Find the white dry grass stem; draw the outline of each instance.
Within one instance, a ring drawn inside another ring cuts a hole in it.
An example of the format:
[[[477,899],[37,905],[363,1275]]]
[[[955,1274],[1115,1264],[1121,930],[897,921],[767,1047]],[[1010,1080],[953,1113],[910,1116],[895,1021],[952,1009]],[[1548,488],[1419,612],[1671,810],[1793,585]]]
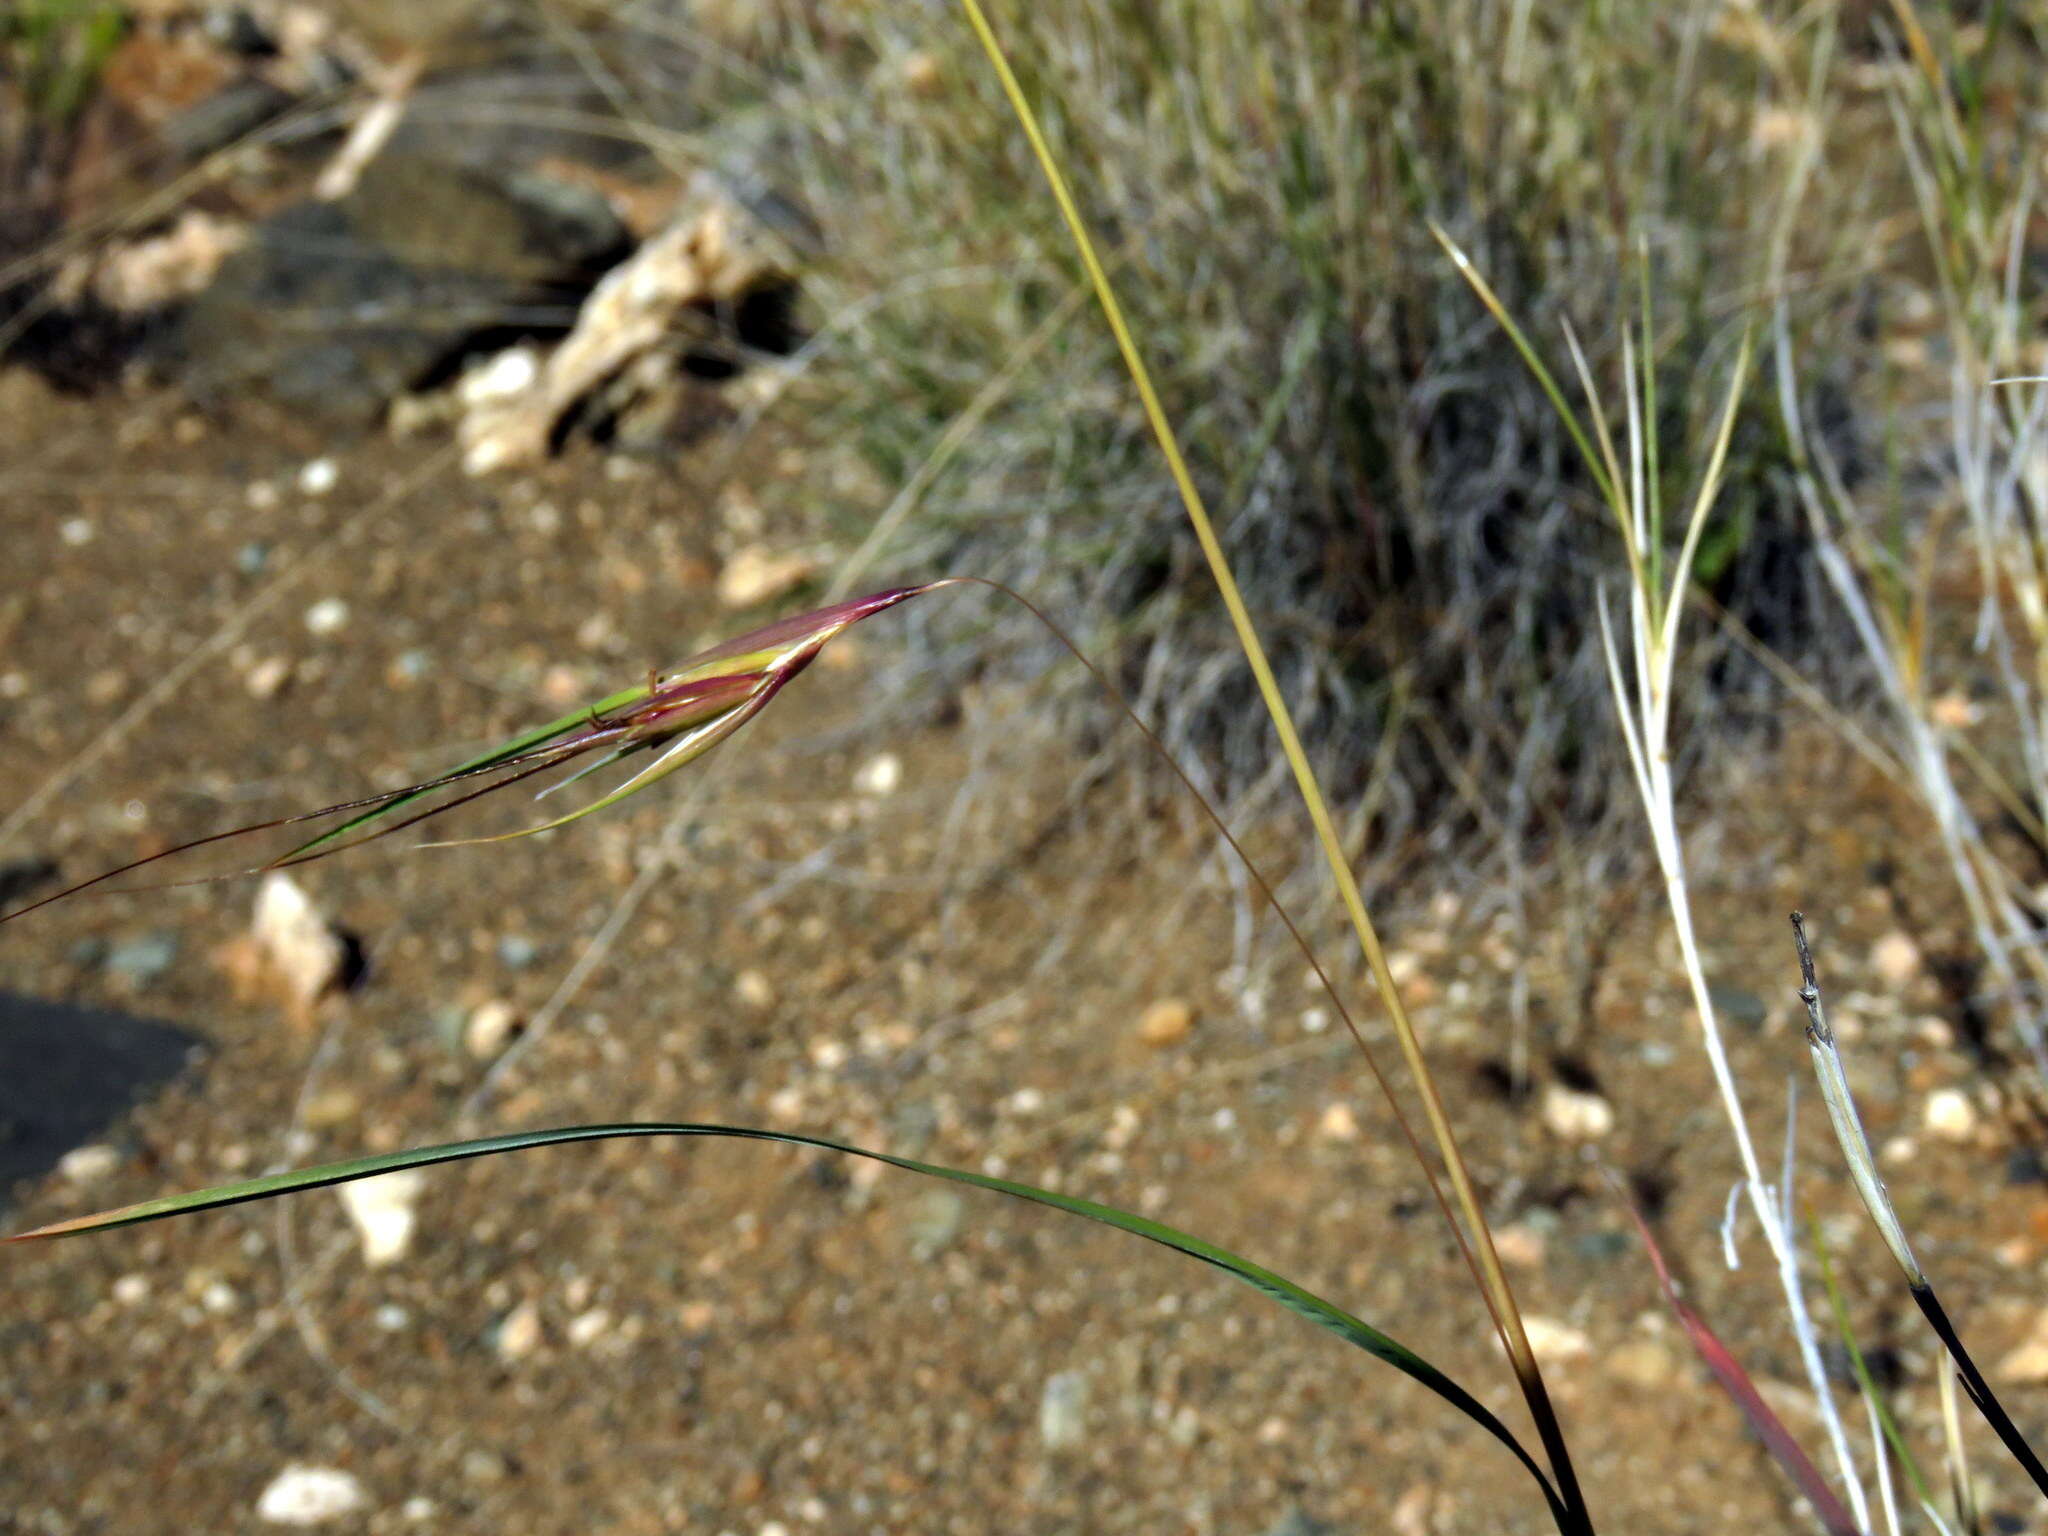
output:
[[[1716,1015],[1696,937],[1677,815],[1669,738],[1680,627],[1692,565],[1719,487],[1750,358],[1749,338],[1743,340],[1677,557],[1667,572],[1661,568],[1661,512],[1652,489],[1648,368],[1623,324],[1628,459],[1625,467],[1606,426],[1606,412],[1576,337],[1565,338],[1590,407],[1590,437],[1519,326],[1457,245],[1439,229],[1438,239],[1534,373],[1578,445],[1611,513],[1626,555],[1628,572],[1628,661],[1624,665],[1606,590],[1596,592],[1604,658],[1632,772],[1645,812],[1707,1058],[1742,1167],[1741,1191],[1766,1239],[1807,1377],[1858,1526],[1869,1529],[1869,1503],[1829,1384],[1802,1284],[1799,1260],[1780,1197],[1763,1175]],[[1730,1259],[1736,1258],[1731,1229],[1725,1239]]]

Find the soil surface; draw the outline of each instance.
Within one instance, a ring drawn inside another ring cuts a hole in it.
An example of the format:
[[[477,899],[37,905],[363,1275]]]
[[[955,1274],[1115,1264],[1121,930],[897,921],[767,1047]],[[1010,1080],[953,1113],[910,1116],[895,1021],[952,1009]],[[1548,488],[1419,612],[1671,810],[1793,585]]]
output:
[[[1139,1209],[1245,1252],[1395,1333],[1526,1427],[1470,1280],[1355,1050],[1260,920],[1262,968],[1235,970],[1240,908],[1211,846],[1112,781],[1077,793],[1064,748],[1029,729],[1029,702],[966,693],[883,737],[863,724],[863,697],[893,648],[885,618],[812,673],[721,760],[565,833],[493,847],[413,853],[394,840],[306,870],[301,882],[367,959],[360,986],[307,1012],[236,985],[253,881],[66,902],[0,931],[0,990],[162,1022],[203,1041],[203,1059],[89,1135],[95,1148],[8,1191],[8,1224],[26,1226],[260,1170],[481,1130],[651,1118],[772,1125],[1018,1177]],[[133,1533],[259,1530],[262,1494],[292,1466],[351,1473],[364,1501],[331,1530],[531,1533],[1539,1532],[1543,1506],[1503,1451],[1414,1385],[1215,1272],[1111,1230],[867,1165],[768,1145],[625,1142],[532,1152],[430,1172],[404,1256],[372,1269],[335,1193],[0,1253],[0,1531]],[[0,813],[60,784],[0,850],[13,869],[52,859],[72,878],[189,836],[423,776],[508,729],[600,695],[755,615],[720,612],[711,577],[730,546],[706,449],[654,468],[580,446],[531,477],[465,481],[436,442],[340,441],[258,410],[201,415],[167,394],[61,397],[17,371],[0,375],[0,528],[11,573],[0,602]],[[1671,1533],[1812,1529],[1788,1488],[1676,1331],[1607,1173],[1634,1189],[1689,1293],[1820,1457],[1823,1446],[1758,1233],[1738,1222],[1741,1270],[1726,1269],[1718,1236],[1736,1167],[1655,881],[1610,885],[1573,920],[1543,882],[1522,939],[1495,892],[1422,878],[1389,893],[1387,933],[1530,1314],[1601,1530]],[[1828,1233],[1859,1326],[1931,1471],[1938,1465],[1936,1357],[1847,1189],[1808,1082],[1784,912],[1804,905],[1903,1213],[1979,1357],[2000,1362],[2034,1328],[2048,1253],[2048,1193],[1938,977],[1956,906],[1915,807],[1824,732],[1796,727],[1692,813],[1697,908],[1738,1079],[1774,1171],[1789,1083],[1800,1083],[1798,1195]],[[1982,1433],[1972,1441],[1996,1530],[2048,1528]],[[472,1010],[496,998],[546,1025],[484,1060],[464,1042]],[[1557,1135],[1557,1087],[1598,1095],[1614,1125],[1591,1141]],[[1933,958],[1879,975],[1872,952],[1901,929],[1923,935]],[[1945,1138],[1922,1128],[1930,1097],[1957,1088],[1975,1114]],[[2048,1433],[2048,1395],[2017,1384],[2008,1399],[2032,1434]],[[571,975],[632,890],[643,898],[584,977]],[[1359,1009],[1388,1071],[1399,1062],[1375,1008]],[[741,477],[773,474],[774,446],[735,458]],[[19,1098],[38,1067],[1,1052]]]

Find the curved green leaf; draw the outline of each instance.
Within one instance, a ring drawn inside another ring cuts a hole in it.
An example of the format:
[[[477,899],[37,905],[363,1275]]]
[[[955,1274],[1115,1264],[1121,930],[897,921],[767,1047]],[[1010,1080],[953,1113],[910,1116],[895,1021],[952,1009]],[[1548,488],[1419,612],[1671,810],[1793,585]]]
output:
[[[941,1166],[813,1136],[715,1124],[649,1122],[591,1125],[527,1131],[365,1157],[279,1173],[61,1221],[5,1238],[10,1243],[75,1235],[249,1202],[397,1171],[551,1145],[632,1137],[716,1137],[777,1143],[860,1157],[926,1176],[1003,1194],[1113,1227],[1198,1260],[1231,1275],[1291,1311],[1402,1372],[1450,1404],[1506,1447],[1537,1481],[1554,1516],[1564,1526],[1564,1512],[1547,1478],[1509,1430],[1465,1389],[1407,1346],[1295,1283],[1235,1253],[1160,1222],[1110,1206],[994,1176]]]

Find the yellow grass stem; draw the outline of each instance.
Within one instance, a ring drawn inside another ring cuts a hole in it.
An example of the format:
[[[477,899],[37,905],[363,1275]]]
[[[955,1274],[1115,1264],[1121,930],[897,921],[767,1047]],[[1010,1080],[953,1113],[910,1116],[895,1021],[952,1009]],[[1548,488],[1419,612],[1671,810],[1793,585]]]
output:
[[[1445,1108],[1400,995],[1330,811],[1208,513],[1086,225],[1036,116],[978,0],[961,3],[1045,176],[1116,341],[1265,704],[1422,1102],[1431,1132],[1462,1210],[1501,1335],[1558,1481],[1560,1497],[1587,1530],[1583,1502],[1557,1420],[1507,1278]]]

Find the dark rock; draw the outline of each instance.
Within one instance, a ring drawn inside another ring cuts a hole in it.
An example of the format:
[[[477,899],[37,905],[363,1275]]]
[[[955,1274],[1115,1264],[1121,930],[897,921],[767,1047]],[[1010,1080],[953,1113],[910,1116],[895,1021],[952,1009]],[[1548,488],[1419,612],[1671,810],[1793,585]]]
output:
[[[1755,993],[1740,988],[1716,984],[1709,984],[1709,999],[1718,1013],[1732,1022],[1751,1029],[1760,1029],[1769,1018],[1769,1005]]]
[[[1268,1529],[1264,1536],[1336,1536],[1336,1527],[1314,1519],[1298,1506],[1291,1510],[1276,1523]]]
[[[2048,1169],[2039,1150],[2031,1147],[2018,1147],[2009,1154],[2005,1166],[2005,1181],[2010,1186],[2048,1183]]]
[[[290,93],[257,76],[245,76],[235,80],[169,119],[161,131],[166,148],[183,160],[195,160],[227,147],[283,114],[295,101]]]
[[[40,856],[0,862],[0,911],[8,908],[56,880],[59,866],[52,860]]]
[[[0,1189],[53,1169],[68,1151],[99,1138],[107,1126],[139,1097],[183,1072],[192,1060],[198,1038],[172,1026],[110,1012],[0,993]]]
[[[186,311],[157,350],[159,361],[200,400],[224,400],[254,387],[282,406],[334,425],[367,426],[392,397],[435,381],[471,349],[520,335],[565,331],[590,283],[625,252],[626,232],[601,198],[565,194],[537,200],[514,189],[531,178],[498,181],[422,159],[387,155],[374,163],[359,189],[343,201],[292,206],[255,227],[249,245],[226,262],[212,286]]]
[[[244,6],[229,4],[209,6],[201,19],[208,38],[225,51],[246,58],[271,57],[278,52],[275,41],[261,23]]]
[[[656,173],[660,166],[646,146],[616,131],[618,108],[581,66],[563,56],[526,53],[472,68],[435,70],[421,83],[389,145],[389,153],[437,160],[485,175],[500,175],[507,166],[535,166],[548,161],[564,162],[614,174]]]
[[[1602,1229],[1574,1234],[1570,1240],[1571,1251],[1579,1258],[1594,1263],[1610,1262],[1628,1252],[1632,1245],[1629,1234],[1619,1230]]]

